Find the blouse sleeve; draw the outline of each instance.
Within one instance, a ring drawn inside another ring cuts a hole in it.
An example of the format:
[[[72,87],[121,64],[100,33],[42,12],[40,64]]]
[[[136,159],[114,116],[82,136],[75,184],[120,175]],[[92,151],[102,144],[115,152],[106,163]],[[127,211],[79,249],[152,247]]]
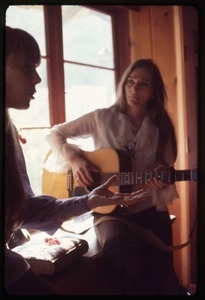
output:
[[[77,119],[72,121],[59,124],[52,127],[46,136],[46,140],[50,146],[52,151],[51,155],[47,159],[44,164],[44,168],[49,172],[64,173],[70,168],[69,160],[68,158],[71,153],[76,153],[81,151],[79,147],[75,144],[68,140],[71,139],[75,141],[76,138],[84,138],[92,136],[95,131],[96,126],[95,123],[95,116],[93,111]]]
[[[46,136],[46,139],[52,150],[55,150],[59,148],[66,143],[67,143],[67,139],[74,139],[78,137],[86,137],[93,133],[93,128],[95,128],[95,123],[94,112],[91,112],[79,118],[70,122],[66,122],[59,124],[53,126],[50,130]]]

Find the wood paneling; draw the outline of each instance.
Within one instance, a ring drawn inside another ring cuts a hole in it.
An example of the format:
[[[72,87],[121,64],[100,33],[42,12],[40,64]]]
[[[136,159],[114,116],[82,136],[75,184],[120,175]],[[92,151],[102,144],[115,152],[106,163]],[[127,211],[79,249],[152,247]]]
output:
[[[197,27],[196,20],[196,13],[188,7],[163,5],[143,5],[137,12],[129,11],[130,31],[130,52],[132,61],[144,57],[150,57],[156,62],[160,69],[167,89],[168,99],[168,110],[173,120],[176,130],[179,149],[176,167],[191,168],[196,161],[197,157],[196,153],[197,149],[196,130],[197,119],[196,110],[196,61],[197,57],[195,40]],[[180,199],[174,201],[170,208],[170,212],[178,217],[173,226],[174,244],[179,244],[185,242],[189,237],[190,228],[193,223],[193,215],[188,213],[196,210],[196,183],[191,182],[187,183],[177,183],[177,188],[179,193]],[[190,246],[174,253],[175,268],[183,284],[188,285],[196,280],[196,249],[192,244],[191,255],[190,257]],[[193,127],[187,125],[187,117],[189,120],[191,115]],[[186,43],[186,61],[184,61],[184,39]],[[195,238],[193,243],[197,243]]]
[[[136,12],[130,11],[129,15],[130,17],[130,46],[131,60],[133,61],[136,59],[147,57],[151,57],[153,56],[152,49],[152,37],[150,27],[151,27],[150,20],[150,9],[149,7],[141,6],[139,12]]]
[[[197,163],[198,143],[197,139],[198,135],[197,128],[198,120],[197,115],[198,101],[197,97],[198,93],[198,83],[197,79],[198,73],[198,13],[194,6],[184,6],[182,10],[184,35],[185,61],[186,102],[187,112],[187,151],[189,168],[195,167]],[[193,226],[197,213],[197,186],[196,182],[192,182],[189,186],[190,206],[190,232]],[[198,264],[197,255],[197,233],[198,231],[196,227],[192,240],[191,247],[191,282],[196,283],[198,279],[197,276],[197,262]]]

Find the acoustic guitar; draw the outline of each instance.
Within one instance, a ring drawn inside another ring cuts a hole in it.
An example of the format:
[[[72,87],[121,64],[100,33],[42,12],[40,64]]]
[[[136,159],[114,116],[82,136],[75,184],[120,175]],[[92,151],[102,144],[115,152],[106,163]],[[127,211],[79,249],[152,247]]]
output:
[[[96,187],[106,182],[112,175],[117,175],[117,182],[110,187],[111,192],[131,192],[132,186],[146,183],[147,179],[158,178],[170,184],[179,181],[197,181],[197,168],[182,170],[176,170],[171,167],[164,170],[132,171],[132,164],[130,156],[126,151],[120,150],[116,150],[112,148],[101,148],[103,149],[96,150],[92,152],[86,151],[83,152],[84,157],[99,169],[100,173],[92,173],[93,177],[93,183],[91,186],[81,187],[73,175],[72,169],[67,171],[69,172],[64,174],[52,173],[45,170],[43,172],[43,193],[49,194],[59,198],[63,198],[83,195],[90,192]],[[111,213],[116,207],[116,205],[109,205],[95,208],[93,211],[103,214]]]

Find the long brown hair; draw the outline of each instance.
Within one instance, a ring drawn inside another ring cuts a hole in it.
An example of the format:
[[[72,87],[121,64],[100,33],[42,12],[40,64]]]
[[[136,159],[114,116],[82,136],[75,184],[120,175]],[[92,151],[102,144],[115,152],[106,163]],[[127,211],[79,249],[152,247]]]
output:
[[[157,65],[150,59],[143,58],[135,61],[129,65],[123,74],[119,83],[117,90],[117,94],[116,101],[115,105],[119,107],[119,108],[122,113],[126,113],[126,108],[125,85],[126,81],[132,71],[139,68],[143,68],[150,72],[152,79],[153,91],[154,89],[153,97],[150,99],[147,112],[156,126],[159,128],[159,143],[157,157],[159,161],[166,164],[165,153],[165,148],[169,142],[172,148],[173,155],[174,161],[177,156],[177,145],[174,125],[165,107],[167,100],[167,95],[164,83],[159,69]]]
[[[18,167],[18,163],[16,155],[17,151],[16,146],[12,122],[11,122],[8,111],[6,109],[6,121],[5,148],[5,193],[4,197],[5,201],[5,236],[7,242],[13,231],[14,231],[21,226],[24,214],[26,208],[27,200]]]

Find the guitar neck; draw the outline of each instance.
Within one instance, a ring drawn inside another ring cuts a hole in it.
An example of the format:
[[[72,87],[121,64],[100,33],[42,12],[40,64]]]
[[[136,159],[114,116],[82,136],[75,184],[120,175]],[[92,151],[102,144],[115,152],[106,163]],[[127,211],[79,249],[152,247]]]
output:
[[[186,181],[195,180],[193,170],[176,170],[172,168],[170,168],[166,170],[156,171],[144,171],[132,172],[106,173],[94,174],[94,180],[95,184],[101,184],[106,182],[111,176],[115,175],[117,176],[117,180],[115,184],[113,185],[132,185],[143,184],[147,182],[147,180],[155,178],[166,182],[172,184],[176,181]]]

